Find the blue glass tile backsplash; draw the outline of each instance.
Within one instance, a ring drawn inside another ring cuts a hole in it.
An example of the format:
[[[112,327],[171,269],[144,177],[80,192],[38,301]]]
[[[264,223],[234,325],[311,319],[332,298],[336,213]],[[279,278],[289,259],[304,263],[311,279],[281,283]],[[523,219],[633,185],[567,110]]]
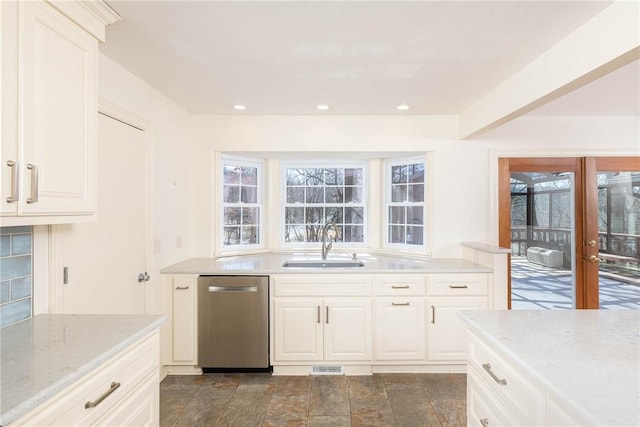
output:
[[[32,247],[33,235],[31,227],[0,227],[0,328],[28,318],[32,316]]]

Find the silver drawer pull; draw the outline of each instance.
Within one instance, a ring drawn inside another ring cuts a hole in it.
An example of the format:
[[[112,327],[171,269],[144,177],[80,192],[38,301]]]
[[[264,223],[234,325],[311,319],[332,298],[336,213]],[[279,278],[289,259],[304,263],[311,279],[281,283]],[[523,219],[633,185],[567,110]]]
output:
[[[488,363],[482,365],[483,368],[498,384],[503,385],[507,385],[507,383],[506,379],[501,379],[496,376],[492,371],[491,369],[491,365]]]
[[[18,166],[13,160],[7,160],[6,164],[11,170],[11,182],[10,184],[11,188],[11,192],[10,196],[6,198],[6,203],[13,203],[19,201],[18,190],[18,184],[19,180],[18,173]]]
[[[489,422],[487,418],[482,418],[481,420],[480,418],[480,423],[483,427],[487,427],[489,426]]]
[[[121,386],[121,383],[116,382],[112,382],[110,386],[110,389],[108,390],[100,396],[97,400],[93,401],[94,402],[89,401],[85,403],[85,409],[88,409],[93,408],[97,406],[105,399]]]
[[[469,287],[466,285],[449,285],[449,288],[454,289],[466,289]]]
[[[410,306],[410,303],[409,302],[399,303],[392,302],[392,306]]]
[[[177,290],[188,290],[189,288],[189,286],[178,286],[174,289]]]
[[[391,288],[394,289],[408,289],[411,287],[408,285],[392,285]]]
[[[27,169],[31,171],[31,192],[30,197],[26,199],[26,203],[30,204],[38,202],[38,167],[33,164],[27,164]]]

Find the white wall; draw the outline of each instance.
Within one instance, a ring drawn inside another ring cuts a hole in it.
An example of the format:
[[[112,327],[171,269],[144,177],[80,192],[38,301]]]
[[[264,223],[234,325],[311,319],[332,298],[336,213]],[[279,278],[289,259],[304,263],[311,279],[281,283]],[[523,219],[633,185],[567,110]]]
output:
[[[333,152],[338,157],[349,159],[359,155],[370,158],[399,156],[405,153],[432,152],[433,181],[432,254],[437,257],[461,257],[459,242],[463,240],[489,241],[491,237],[486,225],[489,221],[490,208],[488,199],[482,195],[489,194],[488,165],[488,146],[484,143],[457,141],[458,123],[456,116],[276,116],[248,116],[244,117],[224,116],[198,116],[194,123],[203,159],[208,159],[209,165],[197,168],[204,171],[210,166],[212,153],[216,151],[265,156],[285,156],[297,152],[314,158],[319,152]],[[205,204],[213,205],[209,199],[203,203],[197,223],[205,225],[209,219],[202,216],[205,212],[212,217]],[[211,247],[205,243],[196,246],[197,256],[211,256]]]
[[[561,117],[525,116],[487,134],[481,139],[470,141],[457,140],[457,119],[453,116],[424,117],[418,116],[399,117],[395,116],[366,117],[338,116],[321,117],[303,116],[262,116],[197,116],[194,122],[199,151],[196,182],[206,185],[211,182],[210,174],[212,153],[216,151],[263,155],[273,152],[277,153],[306,152],[312,155],[319,152],[333,152],[348,157],[361,153],[365,156],[385,156],[407,152],[431,152],[432,165],[432,249],[434,258],[460,257],[462,253],[459,245],[460,241],[479,241],[497,244],[497,157],[502,156],[530,156],[639,155],[639,142],[638,117]],[[212,200],[207,197],[202,199],[196,210],[195,222],[208,232],[198,236],[195,248],[196,256],[211,256],[211,243],[205,239],[211,235]],[[214,190],[210,188],[203,193],[212,194]]]
[[[195,175],[191,166],[193,162],[194,144],[192,117],[189,113],[111,60],[101,54],[99,60],[99,95],[101,104],[114,106],[144,124],[145,131],[150,135],[152,179],[151,185],[152,201],[152,224],[153,256],[150,274],[159,283],[159,269],[170,264],[186,259],[192,255],[196,232],[192,222],[194,205],[193,201],[196,188],[193,181]]]

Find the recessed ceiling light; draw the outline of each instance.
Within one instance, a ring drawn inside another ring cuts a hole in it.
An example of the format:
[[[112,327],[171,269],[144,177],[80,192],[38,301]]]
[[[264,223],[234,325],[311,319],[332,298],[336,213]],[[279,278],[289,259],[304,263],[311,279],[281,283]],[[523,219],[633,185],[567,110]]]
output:
[[[328,110],[330,107],[329,106],[324,104],[319,104],[321,105],[317,105],[317,109],[320,110]]]
[[[397,109],[400,110],[406,110],[410,109],[410,106],[406,104],[401,104],[397,106]]]
[[[239,105],[234,105],[233,108],[237,110],[245,110],[247,106],[243,105],[237,104]]]

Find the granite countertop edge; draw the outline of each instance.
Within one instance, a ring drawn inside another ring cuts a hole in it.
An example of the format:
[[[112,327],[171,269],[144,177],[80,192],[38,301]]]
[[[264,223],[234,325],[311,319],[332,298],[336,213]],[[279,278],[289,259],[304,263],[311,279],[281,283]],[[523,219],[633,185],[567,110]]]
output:
[[[4,413],[0,413],[0,427],[5,426],[17,420],[56,395],[75,382],[137,341],[150,334],[156,329],[166,320],[166,316],[162,315],[151,315],[158,318],[148,325],[133,333],[118,343],[81,366],[71,373],[50,384],[48,387],[38,392],[28,399]]]

